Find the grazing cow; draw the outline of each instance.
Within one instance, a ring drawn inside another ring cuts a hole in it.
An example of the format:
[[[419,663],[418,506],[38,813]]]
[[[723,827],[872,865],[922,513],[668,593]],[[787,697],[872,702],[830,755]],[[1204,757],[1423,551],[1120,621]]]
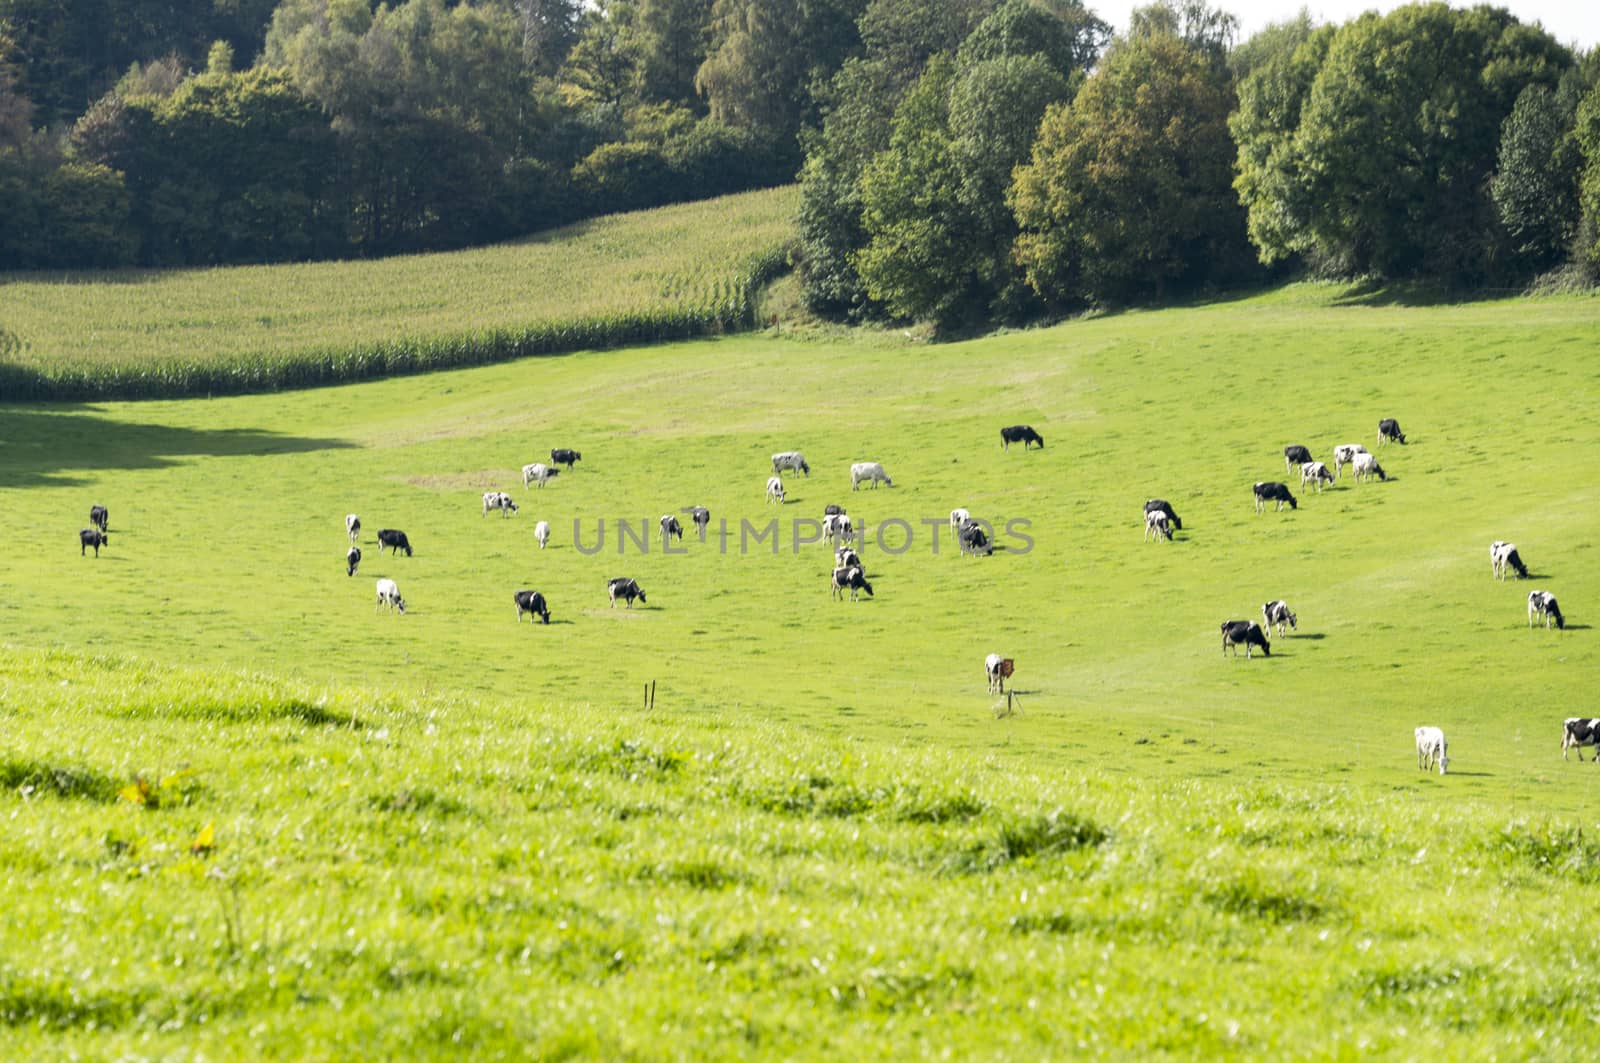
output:
[[[1144,506],[1144,510],[1147,514],[1154,511],[1159,511],[1164,513],[1174,530],[1182,530],[1182,521],[1175,512],[1169,502],[1163,499],[1153,499],[1147,501]]]
[[[624,599],[629,610],[636,599],[647,604],[645,592],[633,578],[620,577],[609,579],[608,584],[608,594],[612,608],[619,597]]]
[[[985,669],[990,693],[1004,693],[1004,680],[1014,675],[1014,660],[992,652],[985,659]]]
[[[1405,445],[1406,440],[1396,419],[1390,418],[1384,418],[1379,421],[1379,429],[1378,444],[1381,445],[1385,442],[1398,442]]]
[[[976,522],[968,522],[958,529],[958,536],[960,551],[963,555],[988,556],[992,554],[993,546],[982,526]]]
[[[1364,452],[1355,455],[1352,462],[1355,478],[1358,483],[1365,478],[1369,478],[1375,474],[1380,480],[1387,481],[1387,474],[1378,463],[1374,455],[1368,452]]]
[[[1174,533],[1166,512],[1159,510],[1149,510],[1145,514],[1145,540],[1148,541],[1153,537],[1158,540],[1164,538],[1170,542]]]
[[[95,504],[91,506],[90,516],[91,526],[98,528],[102,532],[108,531],[108,510],[102,505]]]
[[[772,470],[775,475],[787,470],[797,472],[809,477],[809,466],[799,451],[775,453],[771,456]]]
[[[767,483],[766,500],[770,503],[775,501],[780,504],[784,504],[785,492],[781,478],[777,476],[771,476]]]
[[[952,534],[958,533],[960,527],[971,520],[970,512],[964,508],[958,508],[951,511],[949,517],[949,522]]]
[[[692,523],[696,526],[699,537],[704,541],[710,518],[710,514],[708,508],[701,506],[692,506],[684,510],[691,518]]]
[[[1286,501],[1292,509],[1297,509],[1297,502],[1285,484],[1276,482],[1258,482],[1253,485],[1256,512],[1264,512],[1265,501],[1275,501],[1275,511],[1281,511],[1283,505]]]
[[[1564,722],[1562,744],[1563,759],[1567,758],[1568,749],[1576,749],[1579,761],[1583,760],[1581,749],[1585,746],[1597,747],[1596,753],[1590,760],[1600,764],[1600,718],[1567,718]]]
[[[548,522],[541,520],[535,525],[534,532],[534,536],[541,550],[545,548],[550,536],[550,526]]]
[[[1366,448],[1359,444],[1348,444],[1337,446],[1334,451],[1335,461],[1335,473],[1341,479],[1343,466],[1352,462],[1357,454],[1367,453]]]
[[[1284,452],[1286,463],[1286,473],[1292,472],[1294,467],[1313,460],[1312,454],[1306,446],[1296,445],[1292,445],[1284,447]]]
[[[499,509],[504,517],[518,512],[518,507],[510,495],[504,492],[485,492],[482,497],[484,517],[492,509]]]
[[[525,487],[532,483],[536,483],[542,488],[547,481],[557,476],[560,470],[540,463],[535,463],[522,467],[522,480]]]
[[[1509,542],[1495,541],[1491,546],[1491,558],[1495,577],[1502,580],[1506,578],[1507,568],[1515,570],[1519,578],[1529,578],[1529,573],[1521,558],[1515,545]]]
[[[347,575],[352,577],[355,575],[361,559],[362,553],[359,547],[352,545],[348,550],[346,555],[347,563]]]
[[[1278,633],[1281,637],[1286,634],[1285,628],[1292,630],[1297,630],[1297,616],[1290,611],[1286,603],[1282,599],[1263,604],[1262,610],[1265,623],[1264,627],[1270,631],[1275,625]]]
[[[893,487],[892,482],[885,472],[881,463],[873,462],[852,463],[851,470],[852,491],[856,490],[860,482],[864,480],[870,480],[875,490],[879,480],[887,486]]]
[[[683,537],[683,529],[676,516],[668,514],[662,516],[659,521],[664,547],[669,538],[675,536],[680,543]]]
[[[1447,754],[1447,742],[1444,734],[1440,728],[1431,726],[1418,726],[1414,731],[1419,770],[1430,770],[1436,766],[1441,775],[1446,774],[1449,761]]]
[[[395,581],[389,578],[383,578],[376,581],[377,602],[375,609],[381,607],[391,611],[397,610],[402,615],[406,612],[406,608]]]
[[[577,461],[581,460],[581,453],[571,449],[561,448],[553,448],[550,453],[551,465],[565,465],[570,472]]]
[[[80,534],[80,556],[84,556],[88,548],[93,547],[96,557],[101,546],[108,544],[108,534],[98,529],[81,529]]]
[[[1222,637],[1222,648],[1225,656],[1230,646],[1237,657],[1237,646],[1241,644],[1245,646],[1246,658],[1250,659],[1252,646],[1261,648],[1265,656],[1270,656],[1270,645],[1260,625],[1252,621],[1242,620],[1231,620],[1223,622],[1220,626]]]
[[[872,586],[865,578],[864,570],[858,566],[846,567],[840,566],[833,570],[831,582],[833,596],[843,601],[844,592],[848,589],[850,601],[857,601],[859,592],[864,589],[870,598],[874,596]]]
[[[1023,425],[1003,427],[1001,431],[1003,446],[1003,450],[1008,451],[1010,443],[1019,442],[1023,443],[1025,451],[1032,444],[1036,444],[1042,449],[1044,445],[1044,440],[1031,426]]]
[[[380,529],[377,534],[380,557],[385,547],[389,547],[392,553],[403,549],[409,558],[414,555],[405,532],[392,529]]]
[[[825,516],[823,523],[824,543],[842,543],[853,541],[855,537],[852,519],[847,514],[839,513]]]
[[[353,543],[358,541],[361,527],[361,522],[359,518],[355,513],[347,514],[346,521],[347,539]]]
[[[852,568],[850,567],[862,568],[864,574],[864,567],[857,551],[849,546],[839,546],[835,552],[836,562],[834,567]]]
[[[547,626],[550,622],[550,615],[545,598],[540,592],[533,590],[519,590],[513,593],[517,610],[516,618],[519,623],[524,613],[539,616]]]
[[[1529,626],[1533,627],[1536,618],[1544,620],[1544,626],[1548,629],[1552,621],[1558,630],[1564,629],[1564,619],[1554,595],[1549,592],[1536,590],[1529,594],[1528,603]]]
[[[1320,494],[1324,484],[1332,484],[1336,479],[1323,462],[1309,461],[1301,465],[1301,483],[1303,491],[1309,482]]]

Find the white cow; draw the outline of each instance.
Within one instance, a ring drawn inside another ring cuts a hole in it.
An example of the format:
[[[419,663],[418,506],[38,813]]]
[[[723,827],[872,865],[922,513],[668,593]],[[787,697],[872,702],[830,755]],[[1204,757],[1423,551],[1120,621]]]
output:
[[[557,476],[560,470],[545,465],[541,463],[534,463],[522,467],[522,480],[525,487],[532,483],[536,483],[542,488],[547,481]]]
[[[1375,475],[1381,480],[1387,480],[1387,474],[1378,463],[1374,455],[1365,451],[1353,456],[1352,462],[1355,478],[1357,482]]]
[[[772,470],[775,475],[786,470],[797,472],[808,477],[810,468],[799,451],[775,453],[771,456]]]
[[[405,614],[405,604],[401,596],[396,583],[393,579],[383,578],[376,581],[377,602],[375,609],[381,607],[391,610],[397,610],[400,614]]]
[[[997,653],[990,653],[985,660],[985,669],[990,693],[1004,693],[1004,679],[1014,674],[1014,668],[1013,661]]]
[[[1342,479],[1342,469],[1344,465],[1351,463],[1357,454],[1368,453],[1365,447],[1359,443],[1336,446],[1334,453],[1335,457],[1335,472]]]
[[[1173,534],[1167,514],[1161,510],[1153,510],[1145,513],[1145,540],[1149,540],[1153,537],[1158,540],[1164,538],[1169,541],[1172,539]]]
[[[1323,489],[1323,483],[1331,484],[1336,479],[1323,462],[1308,462],[1302,464],[1301,486],[1304,490],[1309,483],[1319,492]]]
[[[534,536],[539,544],[541,550],[545,548],[550,536],[550,526],[548,522],[541,520],[535,525],[534,532]]]
[[[350,542],[354,543],[358,540],[361,524],[358,515],[352,513],[347,515],[346,522],[347,536]]]
[[[856,490],[862,480],[870,480],[875,490],[879,480],[887,486],[892,487],[892,482],[885,472],[881,463],[873,462],[861,462],[852,464],[851,469],[852,490]]]
[[[951,511],[949,517],[949,522],[952,533],[958,532],[960,527],[971,520],[970,512],[964,508],[958,508]]]
[[[1430,770],[1436,765],[1441,776],[1446,774],[1449,761],[1447,754],[1447,742],[1444,734],[1440,728],[1431,726],[1420,726],[1414,729],[1419,769]]]
[[[508,493],[491,491],[483,493],[482,498],[483,508],[482,512],[485,517],[491,509],[498,509],[502,512],[502,516],[508,516],[517,512],[519,508]]]
[[[777,476],[771,476],[767,483],[766,499],[769,503],[776,502],[780,504],[784,503],[785,495],[784,487],[781,478]]]

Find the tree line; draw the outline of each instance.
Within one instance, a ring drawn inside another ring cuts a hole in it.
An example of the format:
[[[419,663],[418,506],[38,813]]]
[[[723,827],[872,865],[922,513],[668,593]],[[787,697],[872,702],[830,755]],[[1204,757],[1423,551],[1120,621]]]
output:
[[[1120,37],[1078,0],[277,0],[0,0],[0,268],[271,261],[442,248],[503,238],[591,215],[801,179],[799,268],[809,305],[828,316],[931,319],[942,325],[1002,321],[1251,282],[1288,271],[1519,286],[1541,276],[1592,283],[1600,258],[1600,53],[1575,51],[1499,8],[1418,4],[1322,26],[1303,13],[1239,42],[1236,19],[1200,0],[1164,0],[1137,10]]]

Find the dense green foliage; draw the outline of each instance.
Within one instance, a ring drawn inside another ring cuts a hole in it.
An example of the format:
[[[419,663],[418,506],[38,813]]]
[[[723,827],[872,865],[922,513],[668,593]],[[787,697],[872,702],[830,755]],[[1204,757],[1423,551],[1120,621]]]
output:
[[[290,395],[0,409],[0,498],[9,531],[0,673],[0,874],[11,887],[0,931],[0,1045],[11,1058],[418,1056],[449,1046],[481,1058],[1139,1057],[1585,1058],[1591,1049],[1600,853],[1591,830],[1596,767],[1559,756],[1559,721],[1584,707],[1597,666],[1592,485],[1573,474],[1600,440],[1593,296],[1407,308],[1404,293],[1303,286],[1198,309],[1116,314],[972,342],[906,349],[870,332],[845,344],[760,335],[516,363]],[[840,501],[867,525],[875,599],[832,602],[825,545],[719,552],[714,522],[815,516]],[[1279,446],[1372,440],[1381,415],[1400,416],[1411,443],[1379,451],[1389,483],[1340,484],[1285,514],[1254,514],[1248,483],[1284,475]],[[1033,521],[1034,548],[978,559],[878,549],[875,530],[892,517],[942,520],[953,506]],[[572,518],[652,521],[693,502],[713,510],[711,541],[586,557],[572,546]],[[1281,594],[1298,610],[1299,628],[1252,661],[1221,656],[1215,625]],[[771,451],[800,446],[813,466],[780,509],[761,501]],[[990,649],[1016,657],[1020,712],[998,719],[980,672]],[[556,446],[580,446],[585,460],[543,489],[523,489],[515,470]],[[1185,518],[1175,543],[1140,542],[1140,502],[1169,497]],[[1428,722],[1450,735],[1450,774],[1417,771],[1410,729]],[[90,503],[110,506],[111,541],[98,560],[69,552]],[[1530,585],[1560,594],[1569,630],[1528,629],[1523,604]],[[1513,537],[1537,579],[1496,583],[1485,546]],[[549,627],[514,622],[511,590],[542,587],[556,612]],[[850,494],[845,468],[862,457],[884,461],[897,486]],[[650,588],[648,606],[607,608],[603,579],[627,572]],[[1043,431],[1045,450],[1002,452],[995,428],[1020,420]],[[343,513],[367,522],[360,575],[345,577]],[[372,579],[398,578],[408,614],[374,614]],[[372,528],[407,528],[415,557],[376,556]],[[513,490],[519,515],[482,517],[480,491]],[[1337,364],[1351,388],[1306,387],[1306,364]],[[534,519],[556,526],[549,550],[531,542]],[[655,709],[641,710],[641,683],[659,680]]]
[[[91,281],[69,276],[15,277],[0,285],[0,319],[6,322],[10,345],[0,345],[0,393],[10,398],[100,398],[225,393],[314,385],[584,349],[676,339],[751,326],[754,288],[786,264],[795,195],[786,188],[601,219],[535,239],[471,251],[391,258],[375,263],[331,263],[162,272],[126,272]]]

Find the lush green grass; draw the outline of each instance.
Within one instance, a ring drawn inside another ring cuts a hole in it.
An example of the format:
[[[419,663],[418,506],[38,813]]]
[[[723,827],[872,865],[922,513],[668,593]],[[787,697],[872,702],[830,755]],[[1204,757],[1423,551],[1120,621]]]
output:
[[[1583,1056],[1589,1041],[1594,769],[1558,756],[1560,718],[1592,711],[1597,493],[1583,472],[1600,438],[1599,300],[1559,299],[1427,308],[1366,305],[1333,288],[1303,287],[1212,307],[1115,316],[957,345],[894,349],[759,336],[542,360],[297,394],[191,402],[0,408],[0,500],[9,544],[0,619],[12,649],[0,685],[7,742],[0,844],[18,900],[5,929],[0,1010],[17,1055],[231,1053],[256,1029],[256,1051],[290,1055],[441,1048],[455,1035],[484,1055],[1117,1054]],[[788,521],[837,500],[870,524],[904,518],[919,537],[904,555],[865,550],[877,597],[854,605],[829,599],[825,548],[738,553],[738,522],[776,516],[761,500],[771,451],[804,449],[814,474],[789,481]],[[1283,444],[1373,443],[1379,416],[1398,416],[1412,443],[1379,451],[1391,482],[1340,486],[1283,514],[1253,512],[1249,483],[1283,476]],[[584,555],[572,546],[573,518],[647,521],[697,502],[733,524],[729,553],[690,540],[685,555]],[[988,518],[1028,518],[1035,547],[976,560],[929,552],[923,524],[961,504]],[[1216,624],[1288,599],[1302,623],[1267,659],[1223,658]],[[980,671],[991,649],[1017,658],[1022,714],[997,719]],[[1451,738],[1451,776],[1416,772],[1411,728],[1439,724]],[[1172,499],[1186,528],[1171,545],[1140,542],[1142,500]],[[516,468],[569,445],[585,460],[542,490],[521,487]],[[110,506],[112,541],[98,560],[69,551],[92,503]],[[1570,629],[1528,631],[1524,597],[1536,585],[1560,596]],[[1515,539],[1537,580],[1491,581],[1487,545]],[[511,591],[542,588],[556,623],[516,625]],[[1046,450],[1001,453],[997,428],[1020,421],[1041,429]],[[366,523],[361,576],[343,576],[344,512]],[[171,798],[153,810],[107,798],[139,773]],[[897,486],[851,494],[847,467],[880,459]],[[608,609],[605,578],[637,576],[650,604]],[[372,579],[398,578],[409,614],[374,614]],[[407,529],[417,555],[377,558],[374,530]],[[520,515],[481,517],[479,494],[512,489]],[[208,822],[218,846],[202,859],[187,848]],[[531,542],[539,518],[556,528],[549,551]],[[655,712],[638,707],[648,680],[659,681]]]
[[[665,337],[700,335],[747,321],[749,280],[792,239],[795,191],[788,187],[594,220],[513,243],[446,254],[403,256],[383,260],[107,274],[0,276],[0,393],[13,396],[120,397],[237,392],[351,379]]]

